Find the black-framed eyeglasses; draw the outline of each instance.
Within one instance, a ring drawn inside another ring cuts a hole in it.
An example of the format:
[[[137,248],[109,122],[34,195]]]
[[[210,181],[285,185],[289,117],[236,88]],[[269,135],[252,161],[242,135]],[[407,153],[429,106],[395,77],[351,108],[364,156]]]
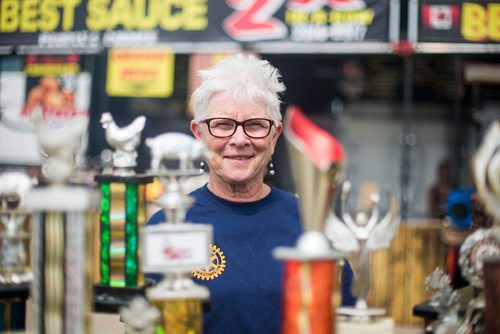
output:
[[[259,139],[267,137],[270,133],[272,126],[275,124],[273,120],[262,118],[256,118],[248,119],[242,122],[240,122],[230,118],[208,118],[199,122],[207,124],[209,132],[212,136],[219,138],[224,138],[231,137],[235,133],[238,126],[242,126],[245,134],[250,138]]]

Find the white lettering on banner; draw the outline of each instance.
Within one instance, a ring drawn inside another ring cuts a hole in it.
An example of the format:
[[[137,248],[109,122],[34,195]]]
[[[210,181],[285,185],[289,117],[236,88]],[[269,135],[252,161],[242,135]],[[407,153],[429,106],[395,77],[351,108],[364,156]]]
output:
[[[235,40],[244,41],[256,41],[264,39],[276,39],[285,38],[288,32],[286,25],[281,21],[273,17],[273,16],[282,5],[285,0],[226,0],[226,3],[236,11],[226,18],[223,23],[223,27],[227,34]]]
[[[38,45],[42,46],[51,47],[98,47],[100,42],[100,34],[95,32],[83,31],[75,31],[71,32],[48,32],[40,33],[38,37]]]
[[[293,41],[302,42],[323,42],[328,40],[329,35],[329,31],[328,26],[324,25],[308,24],[298,24],[291,27],[291,36],[290,36]]]
[[[367,31],[367,27],[363,25],[349,24],[334,24],[330,26],[330,39],[334,41],[363,41],[365,37]]]
[[[362,25],[348,24],[333,24],[329,25],[307,24],[297,24],[292,26],[291,27],[291,34],[290,36],[291,40],[298,42],[324,42],[328,40],[337,41],[363,41],[366,35],[367,27]]]
[[[99,47],[101,44],[101,33],[97,32],[83,31],[74,31],[72,32],[48,32],[40,33],[38,37],[38,45],[48,47],[66,47],[70,45],[77,48],[86,47],[90,48],[95,47]],[[130,45],[153,45],[159,41],[158,31],[154,30],[155,31],[108,31],[102,34],[102,45],[106,47]]]
[[[158,42],[159,38],[158,35],[158,31],[108,31],[103,34],[102,42],[105,47],[117,46],[130,45],[152,45]]]
[[[287,4],[287,8],[294,11],[305,13],[310,13],[319,10],[325,6],[327,2],[326,0],[289,0]]]

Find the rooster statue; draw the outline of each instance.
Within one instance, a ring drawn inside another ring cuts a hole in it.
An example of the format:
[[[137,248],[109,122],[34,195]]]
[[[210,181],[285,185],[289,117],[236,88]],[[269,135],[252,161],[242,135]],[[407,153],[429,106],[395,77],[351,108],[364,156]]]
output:
[[[116,174],[125,175],[130,175],[134,174],[133,169],[136,165],[137,152],[134,150],[139,146],[142,132],[144,128],[146,120],[145,116],[140,116],[134,119],[132,123],[124,127],[118,127],[110,113],[108,112],[102,114],[101,118],[101,122],[104,129],[107,142],[111,147],[115,149],[113,153],[113,164],[116,169],[117,167]]]
[[[33,121],[35,132],[37,135],[39,143],[45,157],[45,161],[42,167],[42,171],[45,177],[51,182],[55,184],[62,184],[67,182],[72,174],[75,162],[75,155],[81,145],[82,136],[86,132],[88,125],[88,116],[84,115],[75,117],[69,120],[66,120],[60,124],[52,124],[44,118],[40,112],[33,113]]]

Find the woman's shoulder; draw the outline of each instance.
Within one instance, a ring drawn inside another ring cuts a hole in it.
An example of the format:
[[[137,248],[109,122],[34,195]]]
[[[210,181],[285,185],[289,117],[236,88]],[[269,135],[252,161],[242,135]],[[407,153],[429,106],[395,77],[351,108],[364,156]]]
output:
[[[271,188],[271,192],[274,193],[275,197],[280,201],[286,202],[295,205],[297,205],[298,197],[293,194],[292,193],[273,186]]]
[[[273,207],[279,207],[280,211],[284,211],[295,215],[298,211],[298,197],[292,193],[272,186],[271,194],[273,199]]]
[[[156,211],[149,219],[147,223],[147,225],[156,225],[162,223],[166,221],[165,215],[163,210],[159,209],[161,210]]]

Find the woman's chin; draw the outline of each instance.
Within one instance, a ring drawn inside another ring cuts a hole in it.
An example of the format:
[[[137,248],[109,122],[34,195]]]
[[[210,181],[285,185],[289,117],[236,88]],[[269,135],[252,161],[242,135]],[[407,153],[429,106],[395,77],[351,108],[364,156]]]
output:
[[[244,185],[248,184],[257,179],[256,175],[252,173],[253,174],[247,173],[231,173],[226,175],[226,179],[230,184],[237,185]]]

